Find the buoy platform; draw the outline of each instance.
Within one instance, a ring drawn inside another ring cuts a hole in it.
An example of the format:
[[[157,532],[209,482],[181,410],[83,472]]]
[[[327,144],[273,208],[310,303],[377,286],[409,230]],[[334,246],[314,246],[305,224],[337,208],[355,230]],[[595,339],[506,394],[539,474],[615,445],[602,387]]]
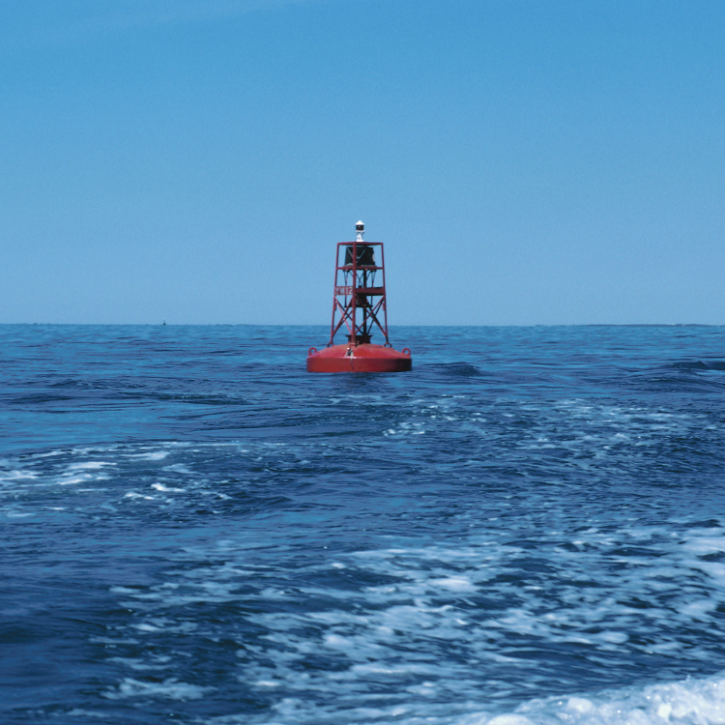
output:
[[[307,360],[307,372],[400,372],[412,370],[412,360],[409,349],[405,348],[400,352],[382,345],[365,344],[354,346],[342,344],[328,347],[318,351],[314,348],[310,348]]]
[[[364,225],[360,220],[356,225],[356,237],[354,241],[337,243],[331,331],[329,345],[318,351],[315,347],[310,348],[307,359],[307,372],[346,372],[377,373],[410,371],[412,367],[411,351],[407,348],[400,351],[393,349],[388,337],[387,312],[383,242],[364,242]],[[334,345],[335,335],[344,327],[347,334],[347,343]],[[371,338],[374,332],[380,332],[385,340],[385,344],[371,344]]]

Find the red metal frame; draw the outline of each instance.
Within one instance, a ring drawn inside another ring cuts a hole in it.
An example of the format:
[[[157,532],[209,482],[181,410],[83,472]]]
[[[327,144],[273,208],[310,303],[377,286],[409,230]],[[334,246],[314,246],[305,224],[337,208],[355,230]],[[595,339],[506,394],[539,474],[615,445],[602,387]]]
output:
[[[390,348],[388,333],[383,242],[355,241],[337,243],[331,331],[329,347],[334,344],[334,337],[344,324],[346,326],[348,342],[353,346],[369,343],[373,330],[377,327],[382,333],[385,339],[385,346]],[[358,249],[362,247],[373,248],[373,256],[379,250],[380,257],[379,266],[373,257],[374,265],[358,265]],[[347,251],[350,250],[352,263],[345,264]],[[376,285],[378,272],[381,276],[381,286]],[[360,313],[358,323],[358,309]]]

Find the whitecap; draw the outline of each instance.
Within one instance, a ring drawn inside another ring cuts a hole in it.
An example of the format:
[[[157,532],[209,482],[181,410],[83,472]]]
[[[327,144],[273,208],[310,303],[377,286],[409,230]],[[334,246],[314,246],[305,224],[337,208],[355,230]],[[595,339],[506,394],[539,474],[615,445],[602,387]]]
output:
[[[110,699],[120,699],[134,697],[160,697],[175,700],[190,700],[203,698],[205,694],[216,689],[211,687],[204,687],[181,682],[174,678],[167,679],[160,683],[156,682],[147,682],[126,678],[120,683],[116,689],[105,692],[104,696]]]

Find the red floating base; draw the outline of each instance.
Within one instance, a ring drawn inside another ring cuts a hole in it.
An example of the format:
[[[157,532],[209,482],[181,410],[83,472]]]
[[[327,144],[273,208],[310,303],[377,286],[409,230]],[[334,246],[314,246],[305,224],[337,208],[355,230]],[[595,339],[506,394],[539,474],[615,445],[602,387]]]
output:
[[[343,344],[328,347],[318,351],[314,348],[310,348],[307,360],[307,371],[332,373],[343,372],[397,372],[410,371],[412,367],[412,359],[407,348],[400,352],[382,345],[363,344],[353,347]]]

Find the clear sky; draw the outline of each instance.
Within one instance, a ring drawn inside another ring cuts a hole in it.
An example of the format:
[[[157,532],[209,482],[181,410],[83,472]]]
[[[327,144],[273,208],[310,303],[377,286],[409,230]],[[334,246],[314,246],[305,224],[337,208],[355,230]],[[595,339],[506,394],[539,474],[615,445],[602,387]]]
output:
[[[329,324],[335,242],[351,239],[358,218],[367,224],[367,240],[386,242],[390,324],[725,323],[725,2],[719,0],[184,0],[0,0],[0,322]]]

